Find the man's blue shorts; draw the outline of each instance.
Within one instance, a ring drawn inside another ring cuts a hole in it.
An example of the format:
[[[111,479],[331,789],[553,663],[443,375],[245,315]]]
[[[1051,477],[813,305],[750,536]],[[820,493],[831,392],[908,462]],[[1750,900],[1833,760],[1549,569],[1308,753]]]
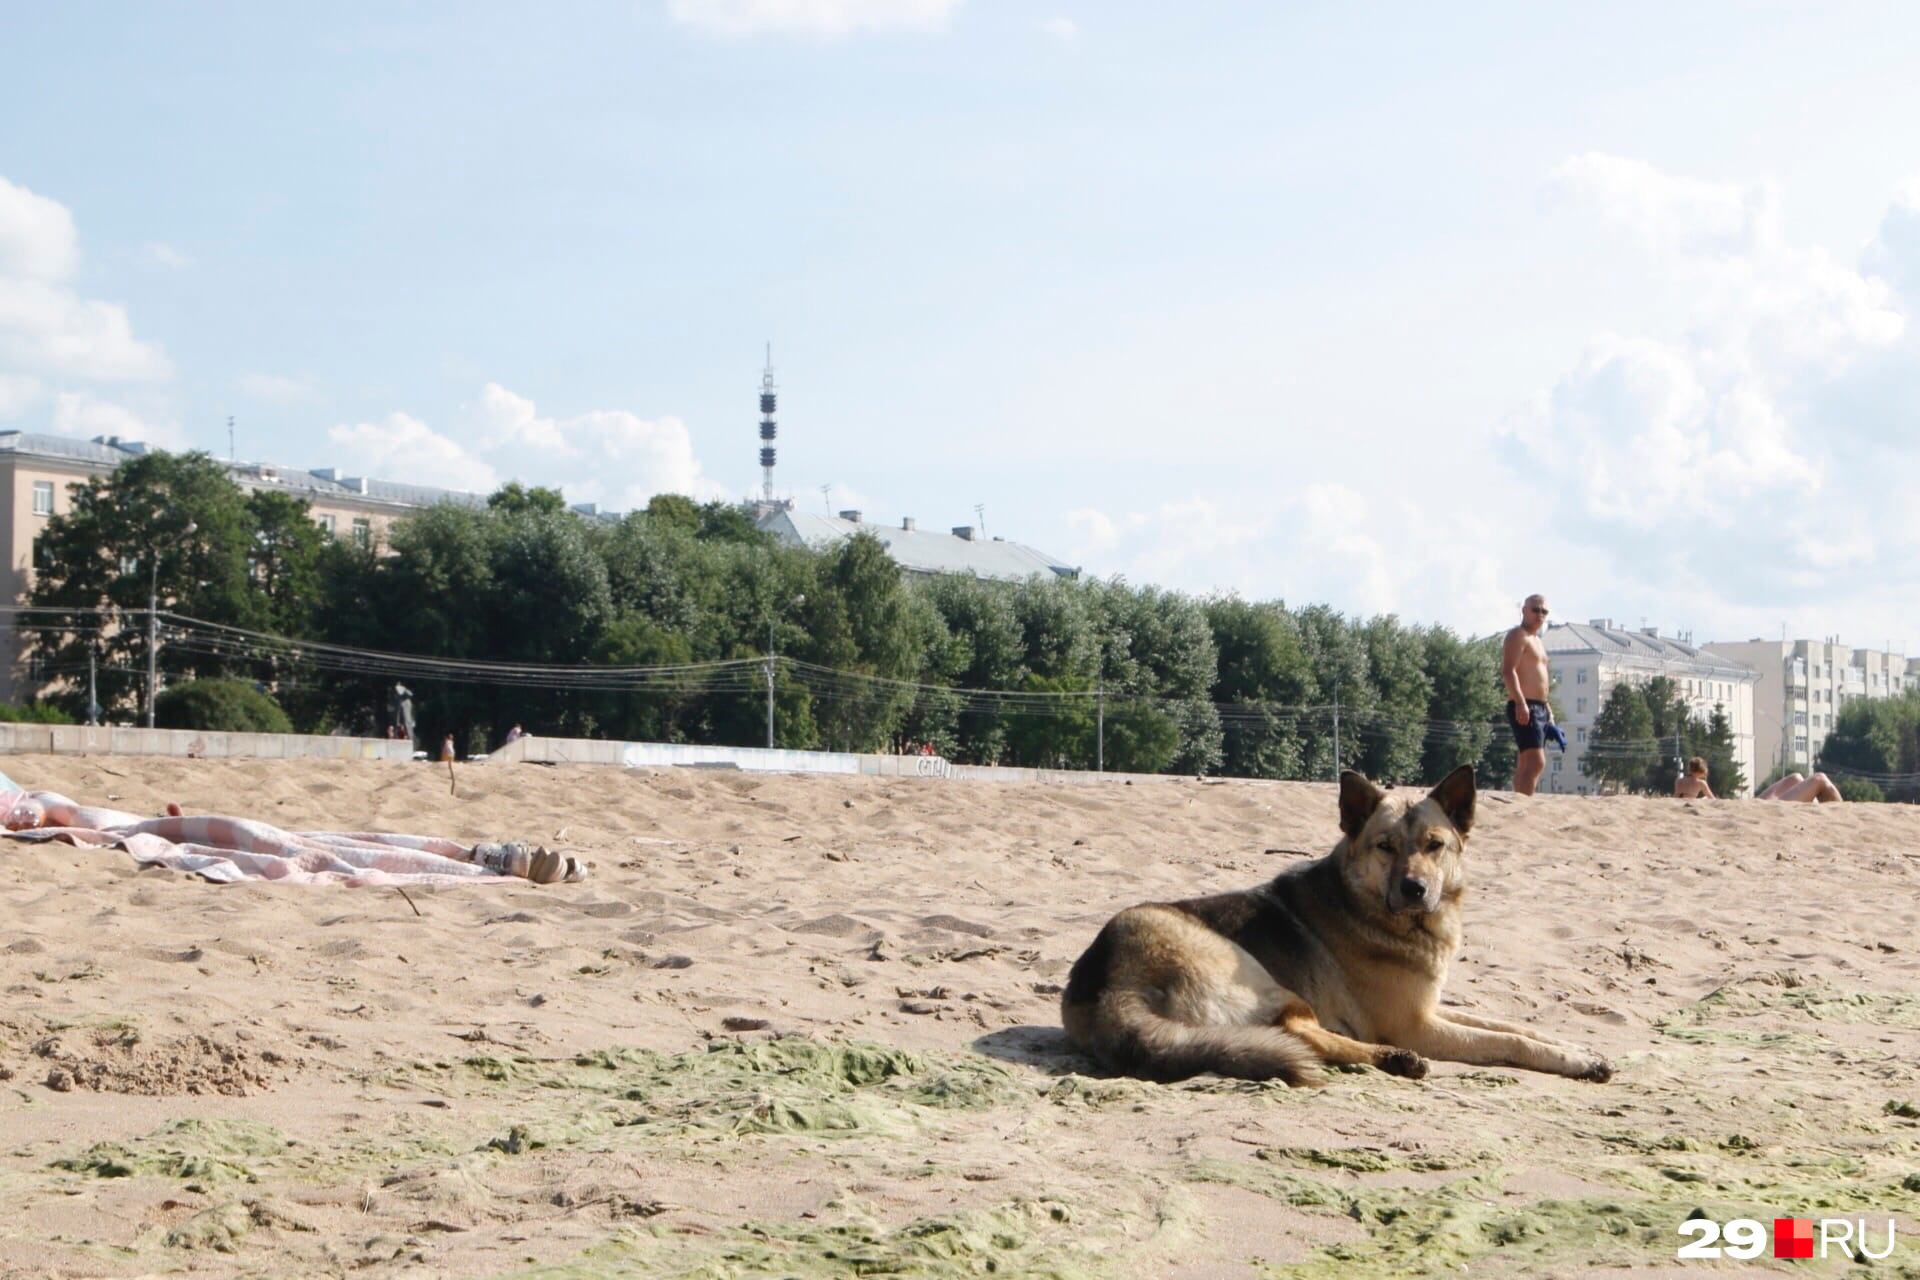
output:
[[[1511,700],[1506,705],[1506,719],[1513,733],[1516,745],[1520,750],[1539,749],[1544,750],[1547,740],[1545,731],[1547,724],[1551,722],[1551,710],[1546,702],[1528,699],[1529,719],[1526,724],[1517,723],[1516,706]]]

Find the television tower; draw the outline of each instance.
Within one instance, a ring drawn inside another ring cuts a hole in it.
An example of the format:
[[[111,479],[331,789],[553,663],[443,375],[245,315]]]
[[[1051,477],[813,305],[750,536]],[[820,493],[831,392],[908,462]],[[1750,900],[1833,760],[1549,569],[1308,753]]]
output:
[[[776,407],[776,397],[771,358],[770,342],[768,343],[766,361],[760,391],[760,409],[762,416],[760,424],[760,462],[763,472],[763,499],[770,504],[774,501],[773,470],[776,460],[776,450],[773,444],[777,434],[777,424],[773,415]]]

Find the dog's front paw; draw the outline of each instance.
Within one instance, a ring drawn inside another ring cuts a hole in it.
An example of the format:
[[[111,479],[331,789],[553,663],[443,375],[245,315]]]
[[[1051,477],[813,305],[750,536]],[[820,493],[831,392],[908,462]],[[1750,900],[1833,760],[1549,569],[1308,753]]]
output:
[[[1596,1055],[1589,1060],[1583,1069],[1576,1073],[1573,1078],[1596,1083],[1604,1083],[1609,1081],[1613,1074],[1613,1066],[1604,1058]]]
[[[1374,1063],[1379,1069],[1389,1074],[1409,1079],[1423,1079],[1428,1073],[1429,1067],[1427,1061],[1415,1052],[1400,1048],[1392,1048],[1381,1053]]]

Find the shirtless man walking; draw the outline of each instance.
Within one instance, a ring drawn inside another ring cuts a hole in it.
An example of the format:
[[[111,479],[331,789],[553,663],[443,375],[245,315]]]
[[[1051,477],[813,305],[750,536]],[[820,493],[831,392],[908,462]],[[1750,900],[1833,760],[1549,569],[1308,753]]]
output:
[[[1547,700],[1550,681],[1549,662],[1541,635],[1550,613],[1545,598],[1539,594],[1530,595],[1522,606],[1522,622],[1506,634],[1501,661],[1502,677],[1508,696],[1506,715],[1518,748],[1513,785],[1518,794],[1532,795],[1546,766],[1545,744],[1552,717]]]

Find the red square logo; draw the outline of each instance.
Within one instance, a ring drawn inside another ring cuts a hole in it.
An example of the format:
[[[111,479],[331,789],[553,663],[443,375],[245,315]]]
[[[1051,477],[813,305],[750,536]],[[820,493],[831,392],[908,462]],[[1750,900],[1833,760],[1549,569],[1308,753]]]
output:
[[[1774,1223],[1774,1256],[1778,1258],[1799,1259],[1813,1257],[1813,1221],[1788,1218],[1775,1218]]]

